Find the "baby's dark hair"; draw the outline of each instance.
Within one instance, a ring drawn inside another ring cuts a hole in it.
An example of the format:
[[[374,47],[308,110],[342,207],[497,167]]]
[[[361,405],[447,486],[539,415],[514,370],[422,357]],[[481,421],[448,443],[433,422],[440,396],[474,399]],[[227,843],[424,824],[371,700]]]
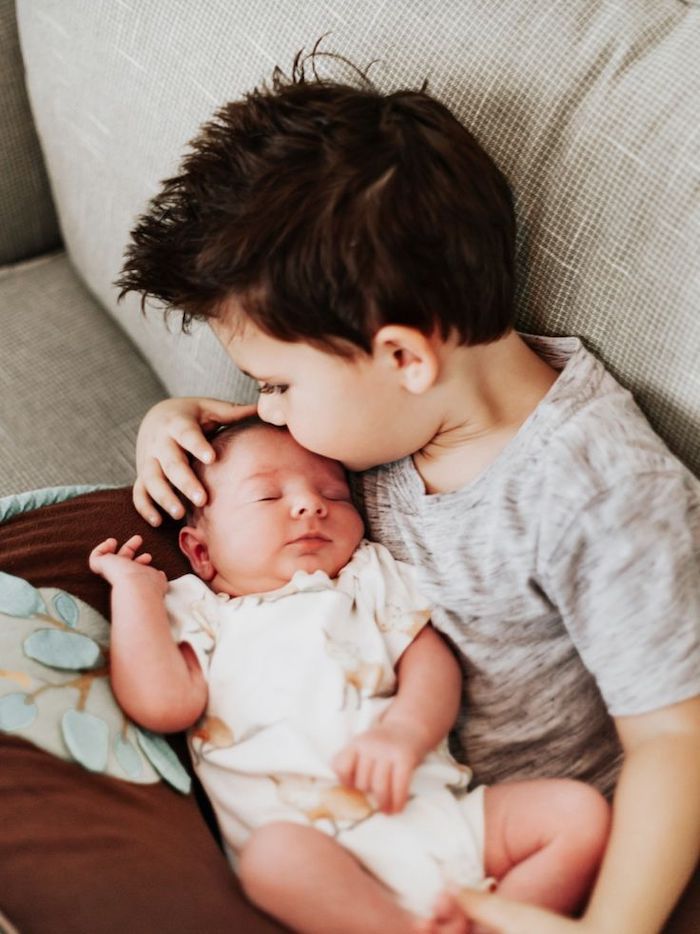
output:
[[[283,426],[277,426],[263,420],[255,414],[229,424],[220,426],[206,435],[207,439],[214,450],[218,461],[236,437],[254,428],[264,428],[274,431],[287,433],[287,428]],[[182,521],[182,525],[196,526],[202,514],[202,508],[196,506],[187,499],[185,505],[185,514]],[[206,487],[206,475],[207,465],[192,455],[188,455],[189,465],[201,483]]]
[[[193,320],[222,317],[227,299],[235,295],[246,317],[264,332],[283,341],[305,341],[343,355],[371,352],[372,338],[382,325],[396,323],[414,327],[426,334],[438,329],[444,338],[455,329],[462,343],[475,344],[498,339],[511,329],[513,318],[515,224],[512,195],[506,178],[467,128],[423,87],[382,94],[359,68],[358,87],[321,79],[314,64],[318,55],[348,61],[316,50],[295,56],[290,79],[275,67],[271,82],[222,107],[192,142],[178,175],[167,179],[132,232],[118,286],[121,298],[130,290],[142,293],[142,310],[149,295],[164,303],[167,311],[181,310],[184,330]],[[314,79],[305,74],[310,61]]]

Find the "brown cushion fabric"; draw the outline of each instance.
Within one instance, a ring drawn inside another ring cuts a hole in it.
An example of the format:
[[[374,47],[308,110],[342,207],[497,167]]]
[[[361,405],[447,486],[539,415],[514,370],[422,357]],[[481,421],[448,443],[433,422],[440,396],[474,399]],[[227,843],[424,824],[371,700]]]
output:
[[[156,930],[172,934],[271,934],[285,930],[249,906],[193,795],[181,796],[165,784],[139,785],[84,770],[81,766],[57,758],[16,737],[0,733],[0,910],[22,934],[38,934],[58,930],[70,934],[152,934]],[[154,531],[134,513],[128,489],[95,492],[21,515],[0,526],[0,569],[29,580],[33,585],[59,587],[90,604],[108,617],[109,587],[87,569],[87,555],[97,542],[111,535],[121,540],[138,531],[157,564],[171,578],[186,572],[187,566],[179,551],[172,522]],[[173,746],[187,763],[182,736],[173,738]]]

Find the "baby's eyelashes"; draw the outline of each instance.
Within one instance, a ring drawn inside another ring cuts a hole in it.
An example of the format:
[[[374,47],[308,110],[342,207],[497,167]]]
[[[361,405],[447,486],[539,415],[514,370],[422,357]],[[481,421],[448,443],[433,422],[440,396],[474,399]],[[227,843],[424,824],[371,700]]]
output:
[[[262,383],[257,386],[259,394],[282,394],[288,390],[288,384],[280,384]]]

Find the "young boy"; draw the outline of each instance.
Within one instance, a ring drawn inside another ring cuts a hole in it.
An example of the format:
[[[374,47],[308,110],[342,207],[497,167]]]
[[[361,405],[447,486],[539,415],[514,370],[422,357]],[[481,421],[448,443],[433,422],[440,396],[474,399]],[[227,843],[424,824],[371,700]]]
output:
[[[253,418],[226,428],[213,440],[217,461],[200,472],[209,500],[180,532],[180,543],[194,571],[168,585],[146,555],[138,555],[138,535],[119,549],[112,538],[93,549],[89,566],[112,584],[111,674],[119,703],[137,721],[155,730],[183,729],[201,718],[189,738],[196,769],[213,804],[231,857],[252,900],[295,930],[306,932],[464,934],[464,916],[430,918],[437,897],[446,885],[481,887],[490,876],[508,895],[565,912],[575,910],[589,890],[607,839],[610,809],[601,794],[583,783],[556,779],[513,782],[465,792],[471,773],[448,755],[445,739],[459,707],[461,673],[454,656],[428,623],[429,611],[408,565],[395,562],[385,548],[362,539],[363,528],[341,465],[301,448],[287,431]]]
[[[355,470],[371,537],[419,568],[435,626],[452,641],[464,672],[464,713],[454,736],[481,783],[544,775],[583,778],[615,797],[610,845],[585,916],[575,923],[478,894],[461,899],[467,912],[504,932],[586,931],[657,933],[695,866],[700,836],[700,495],[698,481],[672,456],[651,429],[630,397],[576,339],[525,338],[513,331],[514,217],[508,182],[470,134],[439,102],[422,92],[379,93],[368,84],[359,88],[307,80],[297,62],[290,82],[275,73],[272,85],[224,107],[195,141],[179,175],[167,182],[135,230],[119,286],[157,297],[190,319],[207,319],[236,364],[259,381],[261,418],[287,427],[298,442]],[[167,400],[148,413],[139,435],[134,501],[141,514],[158,524],[156,503],[178,516],[183,512],[173,486],[195,501],[206,494],[187,465],[186,450],[205,461],[214,456],[199,426],[235,419],[249,410],[210,400]]]

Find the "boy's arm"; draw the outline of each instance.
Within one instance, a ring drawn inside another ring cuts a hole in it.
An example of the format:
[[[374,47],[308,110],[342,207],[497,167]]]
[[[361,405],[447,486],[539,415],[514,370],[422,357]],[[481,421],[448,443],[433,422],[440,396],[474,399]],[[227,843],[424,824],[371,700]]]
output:
[[[203,711],[207,700],[206,682],[193,651],[186,645],[178,646],[172,638],[164,602],[167,582],[164,574],[149,566],[150,556],[136,556],[141,544],[140,536],[134,536],[116,553],[116,540],[110,539],[95,548],[90,557],[90,569],[100,574],[112,585],[111,612],[110,670],[112,687],[122,709],[135,721],[146,728],[161,732],[177,731],[191,725]]]
[[[345,785],[374,794],[381,809],[388,813],[401,811],[407,801],[410,779],[414,769],[450,730],[456,717],[460,702],[462,678],[459,665],[444,640],[427,624],[400,657],[397,667],[398,689],[395,698],[374,727],[356,737],[337,754],[331,765]]]
[[[600,874],[585,916],[593,931],[633,931],[637,934],[654,934],[659,931],[690,877],[698,860],[700,844],[700,696],[644,715],[620,717],[615,720],[625,754],[614,801],[612,834]]]
[[[593,934],[618,934],[629,931],[635,934],[658,934],[697,864],[700,833],[700,698],[695,698],[647,714],[615,720],[626,753],[614,801],[612,833],[599,876],[584,916],[575,922],[546,911],[477,892],[463,891],[458,897],[469,917],[500,934],[574,934],[578,931]]]

